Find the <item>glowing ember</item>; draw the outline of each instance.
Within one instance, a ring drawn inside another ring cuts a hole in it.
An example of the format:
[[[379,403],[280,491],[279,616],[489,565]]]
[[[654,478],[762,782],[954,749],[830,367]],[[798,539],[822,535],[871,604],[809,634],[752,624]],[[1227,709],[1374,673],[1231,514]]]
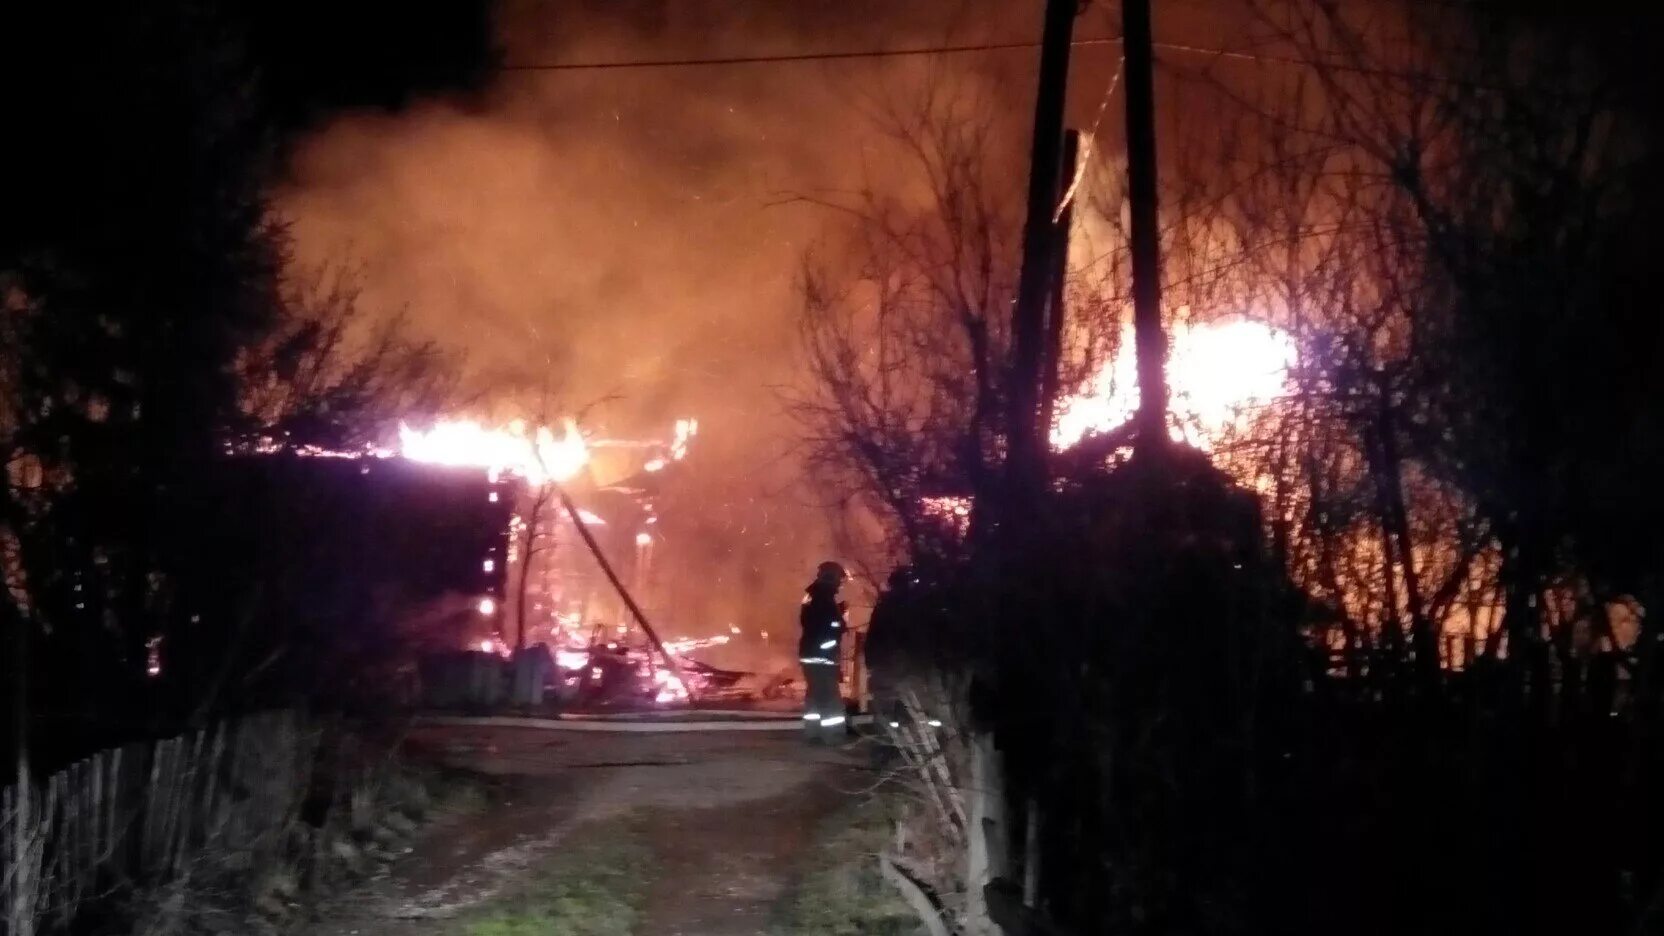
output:
[[[1267,325],[1241,318],[1173,330],[1168,368],[1172,410],[1177,422],[1173,437],[1207,450],[1249,409],[1278,398],[1286,392],[1288,371],[1296,355],[1288,335]],[[1137,384],[1133,334],[1126,329],[1115,358],[1093,379],[1083,393],[1060,401],[1050,440],[1055,448],[1068,448],[1089,434],[1109,431],[1129,421],[1137,405]]]
[[[589,462],[588,446],[572,421],[567,419],[559,438],[547,427],[541,426],[530,432],[524,422],[516,420],[504,428],[490,429],[470,420],[440,421],[429,430],[420,431],[403,424],[400,428],[400,455],[413,461],[435,464],[485,468],[490,478],[506,472],[520,476],[535,484],[565,481],[578,474]]]
[[[674,674],[664,667],[654,668],[653,677],[655,690],[654,702],[660,704],[687,700],[690,696],[688,689],[684,683]]]
[[[708,647],[726,645],[730,639],[728,635],[719,635],[714,637],[700,638],[680,638],[665,642],[665,650],[673,655],[679,656],[689,651]]]
[[[958,496],[949,495],[926,497],[924,501],[927,511],[943,519],[961,519],[969,517],[973,504],[973,499],[967,496]]]
[[[580,671],[589,665],[590,656],[587,651],[563,649],[557,649],[554,653],[554,658],[557,666],[564,670],[571,671]]]
[[[675,424],[674,431],[674,436],[671,446],[671,456],[673,460],[681,461],[687,454],[689,442],[698,433],[698,423],[696,419],[678,419]]]
[[[967,496],[941,495],[922,497],[921,504],[925,515],[964,535],[968,530],[974,500]]]

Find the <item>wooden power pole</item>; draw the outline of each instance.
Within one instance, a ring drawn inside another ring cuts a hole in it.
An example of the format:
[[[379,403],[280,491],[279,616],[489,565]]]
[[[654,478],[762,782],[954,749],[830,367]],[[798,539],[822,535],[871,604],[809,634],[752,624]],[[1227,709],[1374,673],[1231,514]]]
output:
[[[1153,63],[1150,0],[1122,0],[1128,192],[1131,222],[1132,281],[1139,404],[1135,419],[1139,446],[1143,450],[1164,448],[1168,440],[1166,422],[1169,395],[1165,371],[1166,343],[1160,309],[1160,253],[1157,214],[1156,157],[1153,93]]]
[[[1041,424],[1041,398],[1046,346],[1046,315],[1056,255],[1064,240],[1057,236],[1056,204],[1061,190],[1063,123],[1073,23],[1077,0],[1047,0],[1045,13],[1030,163],[1030,172],[1020,272],[1013,320],[1012,363],[1007,399],[1007,511],[1006,522],[1025,514],[1022,505],[1043,491],[1045,456],[1049,427]]]
[[[1067,281],[1067,266],[1073,221],[1073,199],[1056,210],[1055,240],[1051,248],[1052,264],[1045,327],[1045,338],[1038,422],[1042,452],[1049,450],[1049,438],[1061,385],[1061,364],[1066,325],[1065,308]],[[1059,199],[1066,195],[1079,171],[1080,132],[1070,129],[1065,134],[1060,162]]]

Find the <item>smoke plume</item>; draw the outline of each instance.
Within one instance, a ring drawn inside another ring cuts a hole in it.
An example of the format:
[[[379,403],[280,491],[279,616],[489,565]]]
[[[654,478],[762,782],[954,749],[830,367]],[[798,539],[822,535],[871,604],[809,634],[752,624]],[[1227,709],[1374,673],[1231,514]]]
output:
[[[571,409],[602,400],[588,415],[590,428],[611,436],[664,434],[676,417],[698,417],[701,431],[686,467],[695,494],[664,505],[667,542],[658,562],[675,569],[658,612],[673,633],[770,630],[777,649],[795,632],[796,590],[833,547],[815,492],[807,489],[779,392],[800,383],[793,283],[801,255],[842,220],[788,196],[882,181],[887,153],[859,103],[873,95],[903,94],[922,79],[977,82],[1021,128],[1032,92],[1033,49],[951,56],[629,69],[519,70],[523,65],[729,57],[1012,41],[1037,36],[1041,3],[715,0],[507,3],[498,10],[497,32],[505,66],[483,90],[466,98],[426,100],[401,111],[342,115],[296,145],[281,207],[292,223],[297,266],[346,261],[362,268],[365,303],[373,310],[405,312],[416,332],[466,352],[483,404],[500,412],[525,408],[546,385]],[[1082,112],[1089,120],[1118,51],[1102,48],[1081,55]],[[1110,11],[1094,7],[1080,20],[1078,34],[1113,34]]]

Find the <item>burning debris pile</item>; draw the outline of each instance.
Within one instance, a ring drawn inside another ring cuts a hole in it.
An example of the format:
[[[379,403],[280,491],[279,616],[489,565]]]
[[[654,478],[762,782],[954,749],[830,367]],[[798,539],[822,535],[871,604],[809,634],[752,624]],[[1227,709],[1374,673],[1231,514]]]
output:
[[[537,656],[547,649],[549,665],[542,674],[542,690],[563,706],[587,709],[670,705],[694,702],[736,702],[771,696],[785,687],[761,685],[750,673],[719,668],[691,658],[689,651],[727,644],[727,636],[704,638],[681,638],[663,643],[664,653],[646,639],[599,640],[581,646],[533,647],[529,652]],[[506,682],[513,678],[506,664],[515,657],[511,643],[489,636],[478,641],[463,666],[476,669],[482,661],[499,661],[494,677],[501,685],[486,691],[486,697],[500,699],[507,695]]]
[[[537,696],[547,688],[563,703],[586,705],[668,704],[760,694],[746,687],[747,673],[721,669],[690,658],[688,653],[727,645],[740,629],[730,624],[730,634],[660,640],[639,600],[653,607],[654,561],[662,543],[655,496],[674,466],[685,461],[699,428],[696,419],[677,419],[666,437],[655,439],[586,438],[572,419],[563,420],[560,430],[516,420],[494,427],[469,419],[443,420],[422,428],[400,424],[397,446],[342,452],[287,446],[273,439],[254,448],[256,454],[286,453],[310,459],[387,460],[455,472],[479,471],[486,504],[508,520],[480,549],[477,577],[460,596],[469,612],[447,640],[459,684],[476,687],[461,694],[476,700],[499,697],[506,672],[502,664],[530,653],[545,660]]]
[[[588,439],[568,420],[560,432],[515,421],[495,430],[471,421],[446,421],[425,429],[400,426],[400,456],[417,462],[478,468],[488,475],[491,501],[508,503],[513,511],[503,545],[480,559],[486,590],[479,598],[476,625],[458,639],[463,648],[507,660],[531,651],[549,660],[542,682],[562,703],[582,705],[668,704],[745,695],[744,673],[716,668],[688,657],[690,652],[728,644],[733,634],[660,640],[637,600],[652,598],[654,560],[661,543],[654,494],[667,471],[685,460],[699,427],[695,419],[678,419],[667,439]]]
[[[688,702],[695,698],[707,701],[742,698],[751,694],[744,682],[748,674],[712,667],[686,656],[690,651],[729,643],[726,635],[704,638],[683,638],[667,641],[662,645],[676,665],[670,668],[649,641],[593,643],[581,648],[555,649],[556,697],[581,707],[631,704],[648,701],[658,705]]]

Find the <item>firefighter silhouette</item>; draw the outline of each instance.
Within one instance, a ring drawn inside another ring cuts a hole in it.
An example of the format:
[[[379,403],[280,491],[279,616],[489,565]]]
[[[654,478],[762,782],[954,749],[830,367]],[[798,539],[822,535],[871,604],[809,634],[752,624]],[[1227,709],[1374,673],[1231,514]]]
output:
[[[801,635],[799,645],[799,657],[807,685],[803,717],[805,736],[813,743],[838,740],[845,736],[847,730],[845,710],[839,687],[839,668],[841,643],[847,624],[845,617],[847,605],[838,598],[839,591],[847,576],[842,566],[834,561],[820,563],[815,579],[805,590],[800,611]]]

